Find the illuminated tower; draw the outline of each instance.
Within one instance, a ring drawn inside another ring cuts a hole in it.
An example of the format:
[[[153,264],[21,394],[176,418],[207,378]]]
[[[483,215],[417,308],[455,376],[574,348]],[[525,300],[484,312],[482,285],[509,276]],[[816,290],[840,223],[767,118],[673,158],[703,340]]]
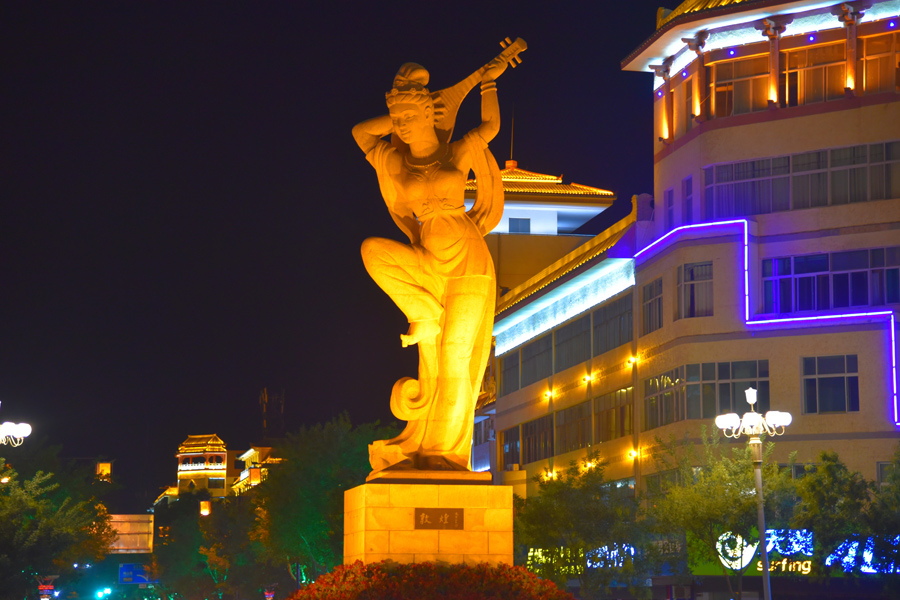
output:
[[[237,471],[233,468],[235,452],[227,450],[224,442],[215,434],[209,435],[191,435],[179,446],[177,456],[177,494],[188,493],[205,489],[214,497],[223,497],[227,495],[236,476]]]

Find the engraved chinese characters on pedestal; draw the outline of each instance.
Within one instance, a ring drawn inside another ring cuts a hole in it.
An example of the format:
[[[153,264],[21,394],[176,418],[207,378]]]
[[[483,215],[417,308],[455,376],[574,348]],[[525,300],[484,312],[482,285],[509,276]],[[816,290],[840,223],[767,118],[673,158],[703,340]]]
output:
[[[456,85],[433,93],[428,90],[429,74],[422,66],[409,62],[400,68],[386,97],[389,113],[354,126],[353,136],[376,171],[380,189],[391,216],[410,241],[406,244],[382,238],[369,238],[362,244],[362,256],[368,273],[407,316],[410,330],[400,338],[403,346],[419,345],[419,378],[402,377],[393,387],[390,404],[394,416],[409,422],[398,438],[376,441],[368,447],[373,473],[384,470],[468,471],[475,403],[490,350],[496,285],[492,259],[483,237],[497,225],[503,213],[503,191],[498,167],[486,144],[500,131],[496,80],[527,46],[519,38],[498,57]],[[459,140],[451,141],[457,111],[466,94],[480,81],[482,123]],[[478,181],[476,202],[467,213],[464,206],[464,186],[470,170]],[[392,134],[391,143],[381,138]]]

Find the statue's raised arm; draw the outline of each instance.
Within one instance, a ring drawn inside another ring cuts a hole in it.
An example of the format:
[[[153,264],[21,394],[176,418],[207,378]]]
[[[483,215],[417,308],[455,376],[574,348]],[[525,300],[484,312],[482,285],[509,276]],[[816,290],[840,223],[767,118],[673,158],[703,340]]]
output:
[[[475,404],[490,349],[496,285],[492,259],[483,238],[498,223],[503,211],[503,192],[497,165],[486,144],[498,134],[500,122],[496,80],[509,65],[519,63],[518,54],[527,47],[523,40],[507,41],[505,52],[456,85],[433,93],[428,90],[429,72],[413,62],[402,65],[386,98],[389,114],[364,121],[353,128],[353,137],[376,171],[382,196],[394,221],[410,240],[409,245],[382,238],[369,238],[363,242],[362,255],[368,273],[406,315],[410,328],[401,338],[402,346],[419,345],[419,379],[404,377],[395,383],[391,396],[392,413],[409,424],[396,439],[376,441],[369,447],[373,474],[387,470],[468,470]],[[451,142],[457,111],[468,92],[480,81],[482,123],[458,141]],[[479,186],[474,207],[467,213],[464,206],[464,190],[469,171],[474,171]],[[391,133],[391,142],[382,139]]]

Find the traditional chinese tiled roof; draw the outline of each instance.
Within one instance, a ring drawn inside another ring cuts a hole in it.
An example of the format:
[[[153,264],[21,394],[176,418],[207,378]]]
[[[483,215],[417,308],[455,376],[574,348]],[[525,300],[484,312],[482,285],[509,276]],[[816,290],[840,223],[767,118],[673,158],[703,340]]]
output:
[[[695,13],[724,7],[739,4],[756,1],[757,0],[686,0],[673,10],[667,13],[664,9],[660,9],[657,13],[657,30],[661,28],[671,21],[684,14]]]
[[[179,447],[179,453],[206,452],[226,451],[226,444],[215,434],[206,434],[204,435],[190,435]]]
[[[533,172],[518,168],[516,161],[506,161],[506,167],[500,171],[505,193],[512,193],[531,194],[549,196],[572,196],[585,198],[611,198],[615,195],[611,191],[574,183],[563,183],[562,175],[556,176]],[[471,179],[466,182],[465,192],[475,192],[477,188],[476,179]]]
[[[561,278],[603,254],[619,241],[636,219],[636,208],[635,199],[632,199],[632,209],[628,216],[602,232],[588,242],[578,247],[525,282],[514,288],[499,298],[495,314],[499,315],[514,305],[524,300],[546,288]]]

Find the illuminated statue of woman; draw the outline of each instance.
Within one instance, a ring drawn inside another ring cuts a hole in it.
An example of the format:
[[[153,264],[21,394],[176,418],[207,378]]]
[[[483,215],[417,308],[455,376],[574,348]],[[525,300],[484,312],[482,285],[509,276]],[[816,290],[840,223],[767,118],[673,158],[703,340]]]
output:
[[[475,404],[490,351],[496,288],[493,261],[483,237],[497,225],[503,212],[503,192],[498,167],[486,144],[499,132],[499,110],[495,79],[506,70],[508,60],[525,46],[519,39],[520,49],[508,50],[455,86],[431,94],[427,88],[429,73],[421,66],[410,62],[400,68],[386,97],[389,113],[358,124],[353,129],[354,138],[376,171],[381,191],[392,218],[409,239],[409,245],[382,238],[367,238],[362,245],[362,256],[368,273],[406,315],[410,328],[401,338],[402,346],[419,345],[419,379],[404,377],[395,383],[391,396],[391,409],[395,416],[409,423],[395,439],[375,441],[369,448],[370,462],[375,472],[386,469],[468,470]],[[480,80],[482,123],[458,141],[450,142],[457,109],[465,95]],[[470,169],[476,176],[478,192],[473,208],[467,212],[464,206],[464,188]],[[390,143],[381,138],[393,133]]]

